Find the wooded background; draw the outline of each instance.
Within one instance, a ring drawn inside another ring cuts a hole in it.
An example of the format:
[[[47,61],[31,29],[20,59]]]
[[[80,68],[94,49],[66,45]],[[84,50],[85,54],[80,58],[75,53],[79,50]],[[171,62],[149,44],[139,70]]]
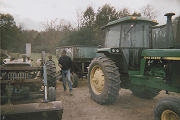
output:
[[[77,23],[78,25],[75,27],[67,21],[55,19],[56,20],[47,21],[44,25],[44,30],[40,31],[32,30],[24,30],[22,25],[17,26],[13,16],[9,14],[6,14],[0,13],[0,41],[1,49],[6,50],[13,52],[17,52],[21,53],[25,52],[25,43],[31,43],[32,45],[32,52],[40,52],[44,50],[48,52],[54,53],[57,46],[78,45],[92,45],[96,46],[99,45],[103,45],[104,41],[104,33],[105,32],[100,29],[109,22],[126,16],[140,16],[147,17],[151,19],[155,19],[156,18],[158,13],[149,5],[144,6],[141,10],[141,12],[135,12],[137,11],[130,12],[129,8],[124,8],[120,10],[118,10],[112,6],[105,4],[104,6],[100,7],[99,8],[95,13],[95,11],[91,6],[87,7],[87,9],[80,14],[76,15],[78,16]]]

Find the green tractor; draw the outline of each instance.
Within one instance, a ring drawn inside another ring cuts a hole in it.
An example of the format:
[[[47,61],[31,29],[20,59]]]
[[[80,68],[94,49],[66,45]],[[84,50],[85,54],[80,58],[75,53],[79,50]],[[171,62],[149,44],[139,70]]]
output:
[[[180,39],[180,21],[178,17],[176,24],[172,24],[171,18],[175,13],[168,13],[164,15],[167,16],[167,24],[160,26],[155,26],[158,24],[156,21],[147,19],[142,17],[129,16],[113,21],[109,23],[102,28],[106,31],[105,38],[105,47],[97,50],[97,53],[101,53],[102,55],[93,59],[89,67],[88,74],[88,85],[90,94],[92,99],[96,102],[100,104],[112,104],[116,99],[119,94],[120,88],[130,89],[134,95],[138,96],[138,97],[150,99],[156,96],[162,90],[180,93],[180,51],[179,47]],[[158,120],[169,120],[173,117],[173,120],[180,120],[180,100],[176,98],[169,98],[159,102],[156,106],[155,111],[155,118]]]

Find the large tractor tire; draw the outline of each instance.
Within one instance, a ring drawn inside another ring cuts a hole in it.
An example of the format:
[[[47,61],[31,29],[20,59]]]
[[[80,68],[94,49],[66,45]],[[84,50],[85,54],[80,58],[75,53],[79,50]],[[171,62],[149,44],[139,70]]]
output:
[[[134,85],[132,85],[131,90],[135,96],[146,99],[151,99],[158,95],[160,90],[150,88],[142,86]]]
[[[56,69],[55,62],[51,60],[48,60],[46,63],[47,79],[48,85],[50,87],[56,87]]]
[[[155,120],[180,120],[180,99],[174,98],[167,98],[160,100],[156,105],[154,110],[154,114]]]
[[[71,77],[72,87],[75,88],[78,86],[79,77],[78,76],[76,73],[72,73],[74,74],[71,74]]]
[[[120,84],[120,74],[118,68],[112,60],[104,55],[105,56],[100,56],[94,59],[91,63],[89,67],[88,78],[88,83],[89,91],[93,100],[99,104],[112,104],[116,99],[119,94]]]
[[[55,87],[49,87],[48,90],[48,100],[51,101],[56,101],[56,91]]]

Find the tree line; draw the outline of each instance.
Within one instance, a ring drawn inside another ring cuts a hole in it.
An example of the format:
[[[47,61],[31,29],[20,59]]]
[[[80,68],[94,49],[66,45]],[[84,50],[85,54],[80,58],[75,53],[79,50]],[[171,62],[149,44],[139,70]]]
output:
[[[105,4],[96,11],[90,6],[78,16],[78,23],[77,27],[73,27],[73,25],[66,21],[61,20],[59,23],[58,19],[57,19],[49,21],[48,22],[44,24],[45,28],[44,30],[39,32],[34,30],[25,30],[24,31],[23,26],[17,26],[13,16],[9,14],[6,14],[0,13],[0,36],[1,42],[0,44],[2,49],[14,52],[25,52],[25,43],[31,43],[32,45],[32,51],[35,52],[40,52],[43,50],[50,52],[54,52],[56,47],[60,46],[81,45],[91,45],[95,46],[99,45],[103,45],[105,32],[100,29],[109,22],[113,21],[126,16],[143,16],[152,19],[156,18],[156,15],[154,9],[149,5],[146,6],[142,8],[140,12],[135,12],[137,11],[130,12],[129,8],[124,8],[120,10],[118,10],[114,7],[110,5],[106,4]]]

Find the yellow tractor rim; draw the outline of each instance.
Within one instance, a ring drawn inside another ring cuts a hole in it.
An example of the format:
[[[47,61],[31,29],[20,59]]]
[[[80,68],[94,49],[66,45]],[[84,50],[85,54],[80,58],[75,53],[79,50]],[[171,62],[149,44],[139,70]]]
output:
[[[161,120],[180,120],[180,116],[179,116],[174,112],[170,110],[166,110],[162,113],[161,118]]]
[[[91,87],[94,93],[98,95],[101,94],[104,88],[104,82],[105,84],[104,79],[104,74],[100,66],[97,65],[93,67],[90,74],[90,81]]]

